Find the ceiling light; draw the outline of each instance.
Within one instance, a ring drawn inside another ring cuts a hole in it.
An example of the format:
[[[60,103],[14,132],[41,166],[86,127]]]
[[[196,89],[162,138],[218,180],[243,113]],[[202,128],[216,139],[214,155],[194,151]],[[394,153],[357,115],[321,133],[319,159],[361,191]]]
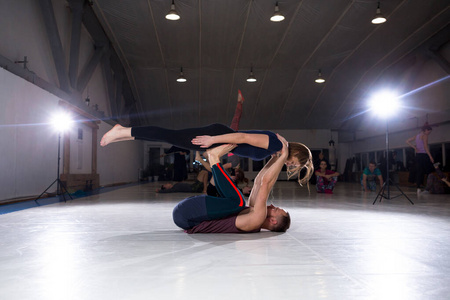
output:
[[[279,22],[284,20],[285,18],[279,11],[279,9],[278,2],[276,2],[274,15],[269,19],[274,22]]]
[[[172,0],[172,2],[171,7],[169,13],[166,15],[166,19],[171,20],[179,20],[180,18],[180,17],[177,12],[175,7],[174,0]]]
[[[247,82],[256,82],[257,80],[254,75],[253,73],[253,69],[251,66],[251,71],[249,77],[247,78]]]
[[[318,83],[324,83],[325,81],[325,80],[322,76],[320,68],[319,71],[317,79],[315,79],[315,82]]]
[[[184,76],[183,72],[183,68],[181,66],[180,73],[180,74],[178,78],[177,77],[177,82],[186,82],[187,80]]]
[[[385,22],[386,22],[386,17],[385,19],[381,13],[380,6],[380,2],[378,2],[378,6],[376,11],[376,15],[375,16],[371,22],[374,24],[381,24]]]

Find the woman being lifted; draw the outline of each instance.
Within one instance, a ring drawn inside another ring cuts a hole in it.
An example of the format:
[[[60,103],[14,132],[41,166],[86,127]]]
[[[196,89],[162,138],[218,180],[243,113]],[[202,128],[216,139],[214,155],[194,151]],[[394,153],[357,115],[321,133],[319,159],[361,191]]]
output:
[[[124,127],[118,124],[116,125],[102,137],[100,145],[105,146],[115,142],[133,140],[141,140],[165,142],[179,147],[185,149],[194,150],[198,151],[216,147],[225,144],[235,144],[237,145],[232,152],[236,155],[249,158],[253,160],[262,160],[274,154],[279,154],[283,148],[283,144],[276,134],[270,131],[255,130],[245,131],[236,131],[225,125],[216,123],[203,127],[175,130],[154,126]],[[312,154],[308,147],[300,143],[293,142],[288,144],[288,156],[285,162],[287,169],[288,179],[298,174],[298,181],[300,185],[307,183],[313,172]],[[303,168],[306,169],[305,175],[300,179],[300,172]]]

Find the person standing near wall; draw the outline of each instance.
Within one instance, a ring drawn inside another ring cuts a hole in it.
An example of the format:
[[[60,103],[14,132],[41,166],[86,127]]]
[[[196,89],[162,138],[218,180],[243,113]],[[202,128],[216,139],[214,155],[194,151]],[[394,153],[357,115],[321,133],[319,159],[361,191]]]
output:
[[[420,133],[408,139],[406,142],[408,145],[415,149],[416,155],[416,160],[415,164],[416,170],[416,182],[417,192],[420,193],[421,191],[421,185],[423,185],[424,179],[424,175],[427,175],[434,170],[433,163],[434,165],[434,160],[430,152],[428,144],[428,137],[432,130],[432,127],[426,122],[422,128]],[[411,144],[414,140],[415,144]]]

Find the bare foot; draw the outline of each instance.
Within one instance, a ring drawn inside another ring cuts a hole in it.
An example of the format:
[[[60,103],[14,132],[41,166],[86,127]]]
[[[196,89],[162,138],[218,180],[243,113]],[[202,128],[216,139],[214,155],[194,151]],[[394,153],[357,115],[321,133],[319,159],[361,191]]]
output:
[[[238,102],[239,102],[243,103],[244,101],[244,96],[243,98],[242,94],[240,90],[238,90]]]
[[[129,127],[124,127],[119,124],[116,124],[112,129],[105,134],[103,136],[100,142],[100,145],[104,147],[105,146],[109,144],[114,142],[130,140],[134,140],[134,137],[131,136],[131,128]]]
[[[228,153],[232,150],[238,145],[235,144],[226,144],[213,148],[211,148],[206,151],[208,156],[208,161],[210,162],[211,166],[220,162],[220,157]]]

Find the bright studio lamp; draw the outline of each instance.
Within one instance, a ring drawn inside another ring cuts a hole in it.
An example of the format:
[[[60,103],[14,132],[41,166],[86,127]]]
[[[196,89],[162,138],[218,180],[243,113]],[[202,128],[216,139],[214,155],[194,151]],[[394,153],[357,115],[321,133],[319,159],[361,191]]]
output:
[[[66,201],[64,194],[67,193],[69,197],[73,200],[70,194],[69,194],[65,185],[60,179],[60,162],[61,156],[60,152],[61,138],[61,134],[67,131],[72,125],[74,121],[69,113],[65,111],[58,111],[53,114],[50,120],[50,123],[54,129],[58,132],[58,146],[57,169],[57,176],[55,180],[34,200],[38,204],[37,200],[41,198],[53,184],[57,184],[56,196],[63,195],[64,201]],[[60,193],[62,189],[64,192]]]
[[[395,114],[399,108],[399,103],[398,96],[392,92],[384,91],[374,95],[371,99],[369,103],[371,110],[378,116],[385,119],[389,118]]]
[[[394,117],[400,107],[398,96],[392,92],[384,91],[374,95],[371,99],[369,103],[371,111],[375,113],[379,118],[385,119],[386,123],[386,134],[385,138],[386,144],[386,150],[385,154],[386,162],[386,180],[383,185],[380,191],[377,195],[373,203],[374,205],[380,196],[380,203],[382,198],[390,200],[403,195],[408,199],[411,204],[414,204],[408,197],[400,188],[400,187],[391,180],[389,176],[389,125],[389,118]],[[394,184],[400,193],[401,194],[391,197],[389,186]]]
[[[60,111],[53,114],[51,119],[50,122],[56,131],[60,132],[64,132],[70,128],[72,126],[73,120],[71,116],[68,112],[64,111]]]

